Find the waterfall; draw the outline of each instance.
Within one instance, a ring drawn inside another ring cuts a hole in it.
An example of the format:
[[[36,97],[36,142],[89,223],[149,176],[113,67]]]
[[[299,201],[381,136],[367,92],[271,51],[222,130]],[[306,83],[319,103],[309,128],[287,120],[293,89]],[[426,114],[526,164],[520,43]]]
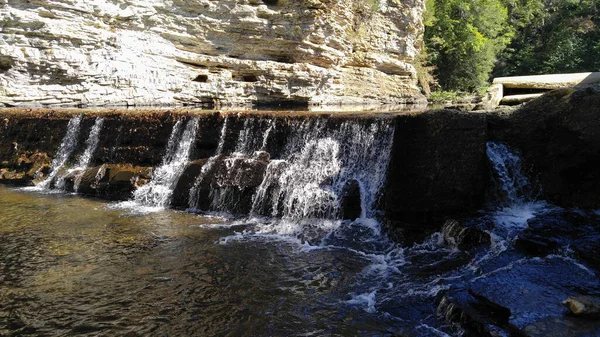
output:
[[[240,190],[245,184],[244,178],[241,172],[243,167],[248,168],[258,161],[264,160],[269,158],[269,154],[265,151],[269,135],[274,126],[274,120],[270,119],[246,118],[242,128],[239,132],[234,152],[229,156],[223,159],[224,166],[220,167],[221,170],[220,175],[223,179],[217,179],[217,189],[211,188],[209,194],[210,210],[222,212],[235,211],[239,209],[244,202],[239,200],[240,194]],[[232,183],[235,186],[225,186]]]
[[[495,205],[494,221],[497,227],[510,232],[514,230],[519,230],[527,227],[527,221],[543,210],[548,205],[543,201],[539,201],[535,200],[532,190],[532,185],[529,180],[522,171],[521,162],[519,155],[504,144],[495,142],[488,142],[486,145],[486,152],[495,174],[497,185],[497,189],[500,195]]]
[[[275,120],[271,119],[270,121],[269,119],[269,125],[265,132],[263,136],[263,140],[262,141],[260,150],[263,151],[265,151],[267,147],[267,143],[270,135],[273,130],[275,127]]]
[[[51,171],[47,178],[41,182],[35,187],[38,189],[49,189],[53,179],[60,173],[62,168],[65,166],[74,150],[76,149],[80,130],[80,125],[82,118],[79,114],[79,116],[75,116],[70,119],[67,126],[67,132],[62,140],[59,148],[51,164]]]
[[[228,121],[228,117],[225,117],[220,133],[220,136],[218,145],[214,155],[208,159],[206,163],[202,167],[200,173],[196,179],[193,186],[189,192],[189,205],[190,209],[199,209],[199,197],[200,189],[201,185],[205,178],[207,174],[212,168],[215,164],[218,157],[222,154],[226,137]]]
[[[174,125],[161,166],[154,170],[152,181],[134,192],[134,202],[143,205],[155,207],[164,207],[169,206],[174,189],[186,166],[195,141],[198,127],[198,119],[190,119],[183,129],[184,122],[180,120]]]
[[[90,134],[86,142],[86,147],[84,152],[78,160],[76,167],[83,169],[87,168],[91,161],[94,153],[98,145],[99,141],[100,134],[104,122],[104,118],[97,117],[93,126],[90,132]]]
[[[289,152],[285,159],[270,162],[267,172],[253,199],[253,212],[258,213],[270,212],[272,216],[295,219],[314,217],[326,219],[333,219],[340,215],[342,199],[346,194],[348,185],[357,184],[360,194],[360,218],[371,218],[375,216],[375,208],[380,191],[385,181],[394,131],[393,124],[388,119],[364,124],[359,121],[345,121],[336,127],[328,127],[327,121],[320,119],[316,121],[306,121],[294,128],[297,132],[291,137],[287,147]]]
[[[95,122],[86,141],[86,147],[83,154],[79,158],[75,166],[64,173],[56,180],[55,187],[58,189],[64,189],[65,181],[68,175],[75,172],[76,176],[74,180],[74,187],[73,185],[74,192],[77,192],[83,175],[93,157],[93,155],[98,145],[100,133],[105,119],[98,117]]]
[[[515,204],[523,203],[529,201],[531,198],[530,192],[527,190],[530,186],[528,178],[522,173],[521,166],[521,160],[519,156],[508,148],[505,144],[493,142],[486,143],[486,152],[498,179],[499,187],[508,203]]]

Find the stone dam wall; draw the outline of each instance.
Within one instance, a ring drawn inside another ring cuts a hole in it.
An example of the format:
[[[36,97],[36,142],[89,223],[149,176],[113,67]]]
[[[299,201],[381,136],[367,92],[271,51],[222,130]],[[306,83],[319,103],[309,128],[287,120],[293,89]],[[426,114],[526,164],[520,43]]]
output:
[[[414,103],[426,101],[418,89],[414,61],[422,45],[424,1],[368,0],[222,0],[156,0],[130,1],[11,0],[3,2],[0,13],[0,106],[126,106],[139,105],[290,103],[307,105],[346,104]]]
[[[599,105],[600,91],[593,89],[553,92],[517,110],[484,113],[441,110],[412,113],[358,114],[199,111],[193,110],[94,110],[8,109],[0,110],[0,183],[25,186],[38,183],[47,177],[73,116],[82,116],[73,152],[63,170],[68,169],[85,151],[86,141],[99,117],[103,120],[96,147],[84,173],[65,175],[63,188],[85,195],[113,200],[129,200],[137,189],[155,180],[156,168],[164,164],[175,124],[196,121],[197,126],[188,157],[180,164],[183,168],[173,187],[170,206],[181,209],[218,210],[241,214],[256,212],[268,215],[285,212],[273,208],[298,206],[268,202],[257,206],[256,195],[262,189],[261,196],[274,197],[273,186],[263,183],[269,179],[276,180],[288,174],[287,184],[302,181],[316,185],[302,192],[327,205],[330,189],[338,188],[341,208],[328,215],[341,218],[357,218],[365,195],[370,194],[373,214],[406,238],[412,239],[440,228],[446,219],[482,209],[494,185],[486,150],[487,141],[501,141],[513,147],[522,156],[523,170],[540,191],[537,197],[568,207],[600,208],[600,172]],[[348,175],[347,185],[336,187],[334,181],[342,174]],[[361,166],[352,163],[361,161],[372,161]],[[372,147],[359,148],[362,143],[370,143]],[[360,186],[353,186],[353,174]],[[293,199],[296,204],[307,200]],[[300,214],[308,217],[320,214]],[[378,137],[384,141],[372,141]]]
[[[107,110],[99,112],[88,110],[0,110],[0,182],[26,186],[39,182],[48,176],[54,158],[67,131],[67,125],[73,116],[82,115],[76,147],[69,162],[73,162],[84,153],[86,139],[97,117],[104,118],[97,148],[79,186],[78,193],[113,200],[128,200],[136,189],[152,179],[152,169],[161,165],[173,127],[178,120],[198,120],[198,131],[186,167],[174,190],[171,206],[184,209],[189,207],[189,191],[198,175],[211,159],[213,168],[203,181],[207,184],[200,208],[206,209],[211,189],[233,187],[239,200],[228,207],[228,211],[248,213],[252,204],[252,198],[265,175],[268,164],[280,159],[303,124],[322,129],[321,133],[311,135],[316,138],[329,139],[328,133],[350,126],[369,130],[382,123],[395,129],[390,149],[373,149],[374,153],[390,151],[389,165],[377,208],[385,213],[385,218],[392,222],[403,221],[410,223],[432,223],[446,215],[466,212],[482,205],[488,174],[485,153],[486,129],[486,115],[449,110],[421,113],[378,115],[351,115],[272,113],[232,113],[186,110],[128,111]],[[239,151],[240,140],[250,145],[264,141],[263,135],[268,128],[272,128],[260,154],[248,153],[246,159],[233,172],[225,166]],[[72,191],[74,182],[67,177],[64,188]]]

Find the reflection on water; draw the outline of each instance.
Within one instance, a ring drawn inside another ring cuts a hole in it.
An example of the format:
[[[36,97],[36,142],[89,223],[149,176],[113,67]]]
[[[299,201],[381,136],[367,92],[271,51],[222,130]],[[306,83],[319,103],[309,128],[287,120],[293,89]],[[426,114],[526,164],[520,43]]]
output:
[[[393,328],[391,323],[376,315],[365,315],[364,311],[340,304],[340,299],[346,299],[356,274],[368,263],[343,251],[329,250],[301,253],[297,246],[289,244],[267,244],[258,240],[219,244],[219,238],[235,235],[236,227],[223,226],[223,219],[170,211],[133,216],[123,210],[107,208],[105,203],[65,195],[49,194],[45,195],[8,190],[0,187],[0,302],[0,335],[59,335],[70,334],[93,335],[189,335],[204,336],[361,334],[377,335]]]
[[[283,219],[228,219],[167,210],[150,213],[135,212],[102,202],[64,194],[12,190],[0,187],[0,336],[56,336],[73,335],[98,336],[461,336],[461,327],[447,323],[438,310],[438,304],[444,291],[464,288],[473,281],[503,273],[518,265],[547,263],[552,267],[559,258],[578,267],[569,269],[583,273],[579,262],[560,256],[526,258],[511,249],[516,234],[526,229],[522,226],[505,226],[507,222],[498,220],[498,210],[492,210],[471,221],[490,232],[491,246],[462,251],[448,242],[447,233],[435,233],[422,243],[407,247],[400,247],[375,231],[368,221],[315,223],[309,219],[293,222]],[[502,210],[513,223],[521,216],[531,220],[542,215],[541,223],[560,218],[558,210],[546,209],[542,212],[512,214],[507,208]],[[318,229],[331,229],[325,236]]]

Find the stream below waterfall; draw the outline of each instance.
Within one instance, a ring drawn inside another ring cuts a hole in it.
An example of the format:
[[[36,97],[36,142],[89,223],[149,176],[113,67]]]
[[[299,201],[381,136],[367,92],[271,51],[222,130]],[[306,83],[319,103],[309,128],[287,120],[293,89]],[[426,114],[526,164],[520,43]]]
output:
[[[233,168],[256,161],[263,153],[274,125],[267,121],[245,126],[243,130],[259,129],[261,138],[241,132],[227,159],[222,160],[227,123],[225,118],[216,154],[207,160],[190,191],[188,212],[167,209],[173,192],[191,153],[199,122],[193,119],[175,124],[161,165],[154,170],[154,180],[136,191],[129,202],[109,203],[60,192],[49,189],[50,182],[87,166],[103,122],[98,118],[86,144],[84,160],[69,171],[63,168],[73,148],[74,131],[66,134],[48,179],[37,188],[11,189],[0,186],[0,336],[54,336],[71,335],[112,336],[462,336],[466,333],[454,318],[456,304],[470,295],[516,302],[502,291],[508,287],[519,287],[524,303],[512,310],[511,325],[523,329],[556,312],[559,302],[572,294],[600,295],[600,284],[584,250],[573,247],[581,235],[553,237],[551,250],[536,242],[538,251],[530,252],[527,240],[542,240],[535,235],[549,227],[555,233],[574,227],[595,241],[600,237],[598,212],[561,209],[538,198],[539,191],[521,171],[519,156],[502,143],[487,143],[487,153],[496,183],[484,210],[447,223],[444,228],[416,244],[402,245],[388,238],[379,219],[376,206],[388,163],[393,129],[387,121],[365,124],[342,123],[337,129],[326,128],[324,122],[301,122],[278,158],[269,161],[264,178],[251,199],[251,215],[234,215],[228,211],[235,202],[233,189],[203,190],[202,183],[217,164],[225,168],[223,187],[228,176],[241,180]],[[352,182],[361,193],[355,220],[339,220],[342,194]],[[509,336],[506,330],[489,326],[499,336]],[[80,117],[74,117],[68,127],[78,128]],[[202,205],[199,200],[208,193],[211,198]]]

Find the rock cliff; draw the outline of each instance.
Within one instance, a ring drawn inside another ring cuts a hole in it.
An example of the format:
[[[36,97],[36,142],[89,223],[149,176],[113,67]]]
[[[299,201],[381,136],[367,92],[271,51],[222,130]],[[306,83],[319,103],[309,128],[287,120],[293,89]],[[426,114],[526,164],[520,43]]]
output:
[[[185,0],[102,1],[98,0],[0,0],[0,103],[8,106],[124,105],[219,103],[226,104],[271,103],[335,104],[344,103],[399,103],[424,101],[416,84],[415,68],[412,64],[421,42],[424,0]]]

